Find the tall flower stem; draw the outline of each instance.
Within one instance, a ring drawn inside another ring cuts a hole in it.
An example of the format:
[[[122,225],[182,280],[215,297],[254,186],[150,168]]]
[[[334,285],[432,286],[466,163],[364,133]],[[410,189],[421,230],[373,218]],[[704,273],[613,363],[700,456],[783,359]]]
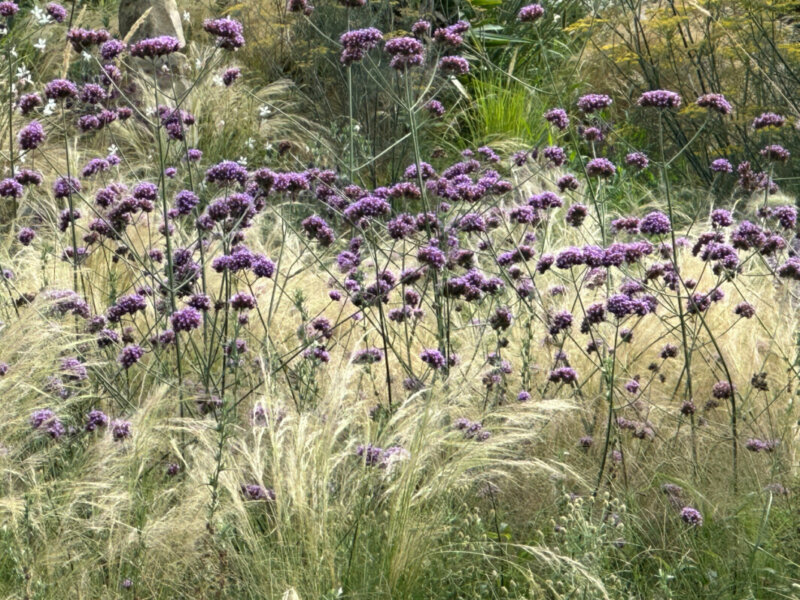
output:
[[[166,251],[168,283],[168,292],[171,312],[175,313],[176,309],[175,293],[176,289],[175,284],[172,246],[170,228],[164,171],[165,170],[164,151],[160,128],[160,120],[157,116],[154,120],[155,134],[158,146],[159,170],[159,188],[161,197],[164,234],[166,241]],[[181,348],[179,336],[175,335],[176,359],[176,369],[178,377],[178,394],[180,417],[184,418],[183,385],[183,378]],[[158,70],[154,59],[152,62],[155,108],[157,112],[159,98]]]
[[[414,154],[414,161],[416,168],[417,181],[423,201],[424,211],[429,212],[426,190],[422,176],[421,159],[421,154],[416,116],[411,88],[410,74],[406,73],[403,75],[405,86],[406,106],[409,117],[409,126],[411,131]],[[434,270],[433,275],[434,309],[437,325],[437,339],[440,350],[444,353],[446,361],[449,365],[450,352],[445,322],[442,309],[442,300],[438,274]],[[428,236],[431,235],[430,226],[426,218],[425,223]]]
[[[691,371],[691,361],[686,324],[681,294],[681,286],[683,282],[680,276],[677,255],[677,247],[675,231],[675,222],[665,155],[663,129],[663,116],[660,110],[658,116],[660,167],[667,205],[670,224],[670,236],[672,261],[677,279],[676,291],[676,299],[680,324],[682,344],[686,377],[686,401],[693,401],[693,391]],[[693,466],[695,474],[697,471],[697,451],[695,441],[695,422],[693,414],[691,418]]]
[[[67,176],[67,200],[69,213],[73,253],[72,259],[73,273],[73,291],[78,294],[78,254],[77,233],[75,225],[75,220],[73,196],[73,190],[69,154],[69,140],[67,134],[67,126],[65,108],[62,102],[62,121],[64,129],[64,138]]]

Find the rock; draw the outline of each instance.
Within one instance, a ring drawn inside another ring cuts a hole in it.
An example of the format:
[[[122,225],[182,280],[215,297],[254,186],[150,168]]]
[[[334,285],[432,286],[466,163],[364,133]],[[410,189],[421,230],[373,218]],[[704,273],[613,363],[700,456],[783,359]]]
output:
[[[128,41],[133,42],[143,39],[166,35],[177,38],[181,44],[185,44],[185,39],[179,11],[175,0],[121,0],[119,8],[119,26],[121,37],[126,38],[136,22],[147,10],[151,9],[144,21],[138,26]]]

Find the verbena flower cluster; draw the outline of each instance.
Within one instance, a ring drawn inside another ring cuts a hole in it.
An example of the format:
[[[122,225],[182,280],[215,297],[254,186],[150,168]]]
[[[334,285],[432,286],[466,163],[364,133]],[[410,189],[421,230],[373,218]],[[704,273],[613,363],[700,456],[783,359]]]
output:
[[[42,221],[20,214],[12,237],[26,252],[52,252],[51,239],[74,281],[73,290],[46,290],[38,300],[17,293],[12,269],[1,272],[20,314],[42,301],[43,313],[75,329],[78,342],[66,348],[42,386],[52,403],[27,417],[39,443],[106,431],[120,453],[137,440],[131,414],[110,418],[89,391],[92,383],[119,402],[101,406],[130,407],[136,384],[173,379],[178,415],[217,420],[217,432],[234,420],[245,384],[259,387],[279,372],[291,385],[298,412],[315,399],[324,373],[351,368],[382,403],[370,416],[393,412],[398,393],[405,399],[460,375],[472,377],[468,394],[480,396],[478,420],[457,417],[441,427],[470,451],[490,446],[503,430],[502,406],[528,407],[533,399],[567,396],[589,415],[596,388],[604,390],[609,418],[582,421],[583,430],[574,440],[586,455],[602,452],[601,464],[622,462],[622,448],[654,443],[665,421],[650,414],[648,402],[655,389],[673,399],[691,351],[702,353],[715,382],[705,394],[678,398],[665,410],[679,426],[704,427],[726,408],[734,414],[746,383],[734,380],[705,343],[695,344],[717,313],[737,328],[759,320],[758,303],[738,285],[752,274],[770,279],[776,289],[793,288],[800,279],[800,259],[796,255],[797,208],[766,201],[778,188],[772,174],[792,157],[779,143],[759,149],[769,172],[742,161],[736,168],[723,156],[707,165],[716,178],[737,177],[736,193],[764,201],[752,215],[717,208],[686,238],[670,207],[619,214],[608,193],[628,178],[645,178],[664,163],[637,150],[610,143],[617,132],[601,118],[614,105],[611,96],[594,93],[580,96],[570,110],[553,106],[540,115],[551,139],[547,146],[506,153],[488,145],[466,150],[456,157],[409,155],[395,180],[368,185],[343,165],[282,160],[250,165],[245,159],[211,162],[189,144],[199,136],[198,118],[163,90],[152,107],[126,92],[130,83],[120,67],[124,56],[155,60],[183,50],[176,37],[162,36],[127,44],[104,31],[73,28],[65,36],[74,50],[98,57],[97,69],[82,80],[52,79],[16,98],[12,107],[24,123],[12,137],[21,156],[36,166],[54,138],[102,136],[136,114],[136,124],[152,129],[158,168],[131,177],[115,147],[47,180],[35,170],[16,167],[0,183],[0,196],[18,201],[45,195],[53,201],[55,230],[42,235]],[[418,20],[409,36],[386,34],[373,27],[342,32],[340,62],[348,76],[386,61],[410,97],[410,77],[427,71],[438,87],[470,72],[470,58],[455,54],[471,33],[466,20],[440,27]],[[399,444],[383,447],[367,442],[354,450],[365,467],[398,468],[412,455]],[[245,45],[243,24],[227,17],[202,22],[218,49],[235,50]],[[653,90],[640,94],[638,106],[676,117],[683,100],[675,91]],[[448,113],[432,84],[409,107],[409,126],[416,127],[417,108],[435,119]],[[731,437],[759,458],[782,451],[777,437],[740,438],[739,430]],[[635,341],[660,327],[668,332],[636,356],[651,363],[645,369],[626,357]],[[716,120],[733,112],[721,94],[705,94],[695,101]],[[247,501],[279,501],[274,491],[258,483],[241,483],[240,496]],[[259,248],[259,227],[280,215],[281,243]],[[87,278],[98,263],[108,265],[109,281],[102,294],[88,294]],[[274,427],[284,419],[260,405],[249,414],[253,426]],[[233,93],[245,83],[240,66],[219,70],[221,83]],[[317,283],[306,290],[291,290],[297,269],[316,270]],[[766,112],[751,122],[754,130],[782,127],[785,117]],[[547,13],[538,3],[520,8],[517,20],[533,24]],[[694,528],[704,524],[701,512],[683,504],[679,518]],[[295,322],[274,322],[279,303],[292,303]],[[313,7],[303,0],[291,0],[288,11],[311,14]],[[79,423],[71,409],[83,397],[92,397]],[[67,14],[59,5],[48,5],[47,14],[60,23]],[[755,375],[750,387],[765,392],[767,376]],[[535,364],[530,355],[533,343],[547,358]],[[299,254],[291,266],[281,261],[285,251]],[[6,19],[17,12],[5,1],[0,12]],[[182,469],[170,461],[166,473],[177,478]],[[680,335],[687,327],[695,337],[690,346]],[[311,314],[308,295],[323,308]],[[365,2],[347,1],[348,11]]]

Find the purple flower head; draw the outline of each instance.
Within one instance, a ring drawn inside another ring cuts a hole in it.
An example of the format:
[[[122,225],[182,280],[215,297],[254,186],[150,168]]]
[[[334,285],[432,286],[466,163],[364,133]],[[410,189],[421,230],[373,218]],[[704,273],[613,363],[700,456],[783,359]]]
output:
[[[567,311],[560,311],[553,315],[551,319],[549,330],[549,335],[555,335],[570,328],[573,321],[573,317],[571,313]]]
[[[619,319],[621,319],[635,311],[634,301],[628,296],[624,294],[618,294],[608,298],[606,302],[606,307],[608,311]]]
[[[390,62],[391,67],[401,71],[413,66],[418,66],[422,65],[424,58],[424,49],[422,43],[416,39],[411,37],[394,38],[386,42],[384,49],[392,58]]]
[[[542,155],[552,166],[561,166],[567,162],[567,155],[563,148],[558,146],[549,146],[542,151]]]
[[[63,358],[60,365],[60,370],[64,373],[66,379],[74,381],[82,381],[88,378],[88,374],[86,368],[81,361],[74,357]]]
[[[418,251],[417,258],[420,263],[427,265],[437,270],[442,270],[446,263],[446,257],[444,252],[435,246],[431,245],[423,247]]]
[[[180,190],[175,197],[175,209],[179,215],[187,215],[191,214],[193,210],[200,202],[199,198],[190,190]]]
[[[17,237],[20,243],[24,246],[29,246],[35,237],[35,232],[33,229],[26,227],[20,229],[18,233]]]
[[[14,179],[23,186],[28,185],[33,185],[37,186],[41,184],[43,180],[41,173],[37,171],[29,169],[19,169],[15,174]]]
[[[368,365],[380,362],[383,358],[383,351],[378,348],[365,348],[367,349],[362,349],[355,352],[352,357],[352,364]]]
[[[616,168],[610,160],[602,157],[598,157],[591,160],[586,163],[586,172],[589,177],[597,177],[608,178],[613,176],[616,172]]]
[[[754,119],[752,123],[752,129],[758,130],[769,127],[774,127],[779,128],[783,126],[785,122],[785,118],[783,116],[770,112],[765,112]]]
[[[236,182],[243,186],[245,185],[248,174],[246,169],[234,161],[224,161],[211,167],[206,171],[205,178],[208,183],[217,183],[221,185],[226,185]]]
[[[684,506],[681,511],[681,519],[690,526],[697,527],[701,526],[703,523],[703,517],[701,513],[697,510],[689,506]]]
[[[797,210],[794,206],[786,205],[772,208],[768,213],[770,218],[778,219],[780,226],[785,229],[790,230],[796,229],[797,221]]]
[[[29,422],[33,429],[38,429],[44,423],[56,417],[52,410],[48,409],[40,409],[33,412],[29,418]]]
[[[639,231],[645,235],[665,235],[671,231],[671,225],[668,217],[663,213],[656,211],[654,211],[645,216],[639,223]]]
[[[317,240],[322,247],[330,246],[335,240],[335,234],[333,230],[324,219],[317,215],[311,215],[302,221],[301,225],[308,238]]]
[[[443,104],[438,100],[432,99],[424,106],[433,117],[439,117],[443,116],[445,112],[445,108]]]
[[[572,384],[577,382],[578,377],[576,371],[570,367],[559,367],[549,372],[548,381],[555,383]]]
[[[22,115],[26,115],[32,111],[38,106],[42,105],[42,99],[38,93],[31,93],[20,96],[17,104]]]
[[[117,360],[124,369],[128,369],[139,361],[144,354],[144,350],[138,345],[131,344],[124,347],[118,356]]]
[[[245,43],[242,24],[238,21],[227,17],[213,20],[207,19],[203,21],[203,29],[207,32],[217,37],[216,41],[216,45],[224,49],[234,50],[242,47]]]
[[[723,228],[732,225],[733,221],[731,214],[728,210],[722,209],[714,209],[711,214],[711,223],[715,229],[719,228]]]
[[[733,312],[738,316],[749,319],[755,316],[755,308],[750,304],[746,302],[742,302],[737,304]]]
[[[82,52],[96,45],[99,45],[111,39],[109,32],[103,29],[97,30],[89,30],[82,28],[72,28],[67,33],[66,37],[76,52]]]
[[[559,252],[559,253],[555,258],[555,265],[560,269],[567,269],[584,264],[584,254],[581,249],[574,247],[569,247]],[[552,265],[552,256],[550,262]],[[543,255],[541,259],[545,259]]]
[[[106,159],[96,158],[90,160],[83,168],[81,172],[82,177],[87,178],[94,176],[98,173],[107,171],[110,169],[110,165]]]
[[[29,419],[29,421],[33,429],[43,431],[53,439],[59,439],[65,432],[65,428],[61,422],[50,409],[40,409],[33,412]]]
[[[340,62],[345,65],[349,65],[360,60],[364,57],[365,53],[375,48],[383,40],[383,33],[375,27],[365,28],[366,29],[353,30],[346,32],[341,35],[339,40],[343,47]]]
[[[419,20],[413,24],[411,28],[411,31],[414,36],[419,38],[424,37],[429,35],[432,27],[430,22],[425,20]]]
[[[131,423],[128,421],[118,419],[111,422],[110,427],[113,439],[116,441],[121,441],[130,438],[132,433],[131,430]]]
[[[436,176],[436,172],[431,165],[425,162],[420,162],[420,177],[422,180],[426,180]],[[404,170],[404,178],[409,180],[417,178],[417,164],[411,164]]]
[[[564,192],[569,190],[573,191],[578,189],[579,183],[576,177],[572,174],[566,174],[557,179],[557,186],[560,192]]]
[[[76,98],[78,95],[78,89],[76,85],[70,81],[65,79],[54,79],[46,84],[44,92],[46,97],[53,100],[62,100],[68,98]]]
[[[661,109],[670,108],[679,108],[681,104],[681,100],[680,95],[675,92],[667,90],[652,90],[643,93],[638,100],[638,105],[644,107],[652,107]]]
[[[251,295],[245,292],[238,292],[232,296],[230,300],[231,307],[237,310],[248,310],[256,308],[257,303],[256,299]]]
[[[777,272],[780,277],[797,281],[800,281],[800,258],[796,257],[791,257],[784,263],[778,267]]]
[[[53,192],[56,199],[66,198],[75,193],[81,191],[82,187],[79,181],[73,177],[59,177],[54,183],[53,188]]]
[[[108,425],[109,420],[106,414],[99,410],[94,409],[87,413],[85,429],[90,432],[95,431],[99,427],[104,427]]]
[[[519,10],[517,17],[520,22],[534,22],[541,18],[544,14],[544,8],[539,4],[531,4],[523,7]]]
[[[513,315],[510,309],[506,307],[498,307],[489,319],[490,326],[496,331],[503,331],[507,329],[511,326],[513,319]]]
[[[68,15],[68,11],[61,5],[56,3],[48,3],[45,8],[47,15],[51,18],[57,23],[61,23],[66,20]]]
[[[438,66],[439,70],[444,74],[463,75],[469,72],[469,63],[463,57],[457,56],[447,56],[440,59]]]
[[[732,112],[732,107],[722,94],[711,93],[700,96],[696,101],[697,105],[703,108],[707,108],[726,116]]]
[[[584,221],[588,214],[588,208],[584,205],[580,203],[576,203],[571,205],[566,214],[566,222],[573,227],[580,227]]]
[[[421,360],[425,363],[429,365],[432,369],[437,370],[444,368],[446,365],[446,359],[438,349],[425,349],[420,355]]]
[[[0,2],[0,17],[9,18],[13,16],[18,12],[19,8],[17,4],[8,0],[4,0],[6,1]]]
[[[461,20],[456,23],[446,27],[442,27],[436,30],[434,34],[434,39],[438,42],[442,44],[448,45],[454,48],[458,47],[464,42],[462,34],[469,30],[470,26],[469,22]]]
[[[22,150],[33,150],[40,146],[46,139],[46,135],[43,127],[38,121],[34,120],[27,125],[20,129],[17,138],[19,145]]]
[[[588,114],[608,107],[612,104],[612,100],[609,96],[600,94],[590,94],[580,97],[577,103],[577,107],[583,112]]]
[[[21,198],[24,192],[23,186],[17,181],[14,179],[8,178],[0,181],[0,197],[13,198]]]
[[[183,331],[190,331],[199,327],[202,322],[202,315],[198,310],[190,306],[185,308],[178,310],[171,315],[171,320],[173,328],[176,332]]]
[[[732,165],[727,159],[721,158],[713,160],[709,167],[712,172],[719,173],[732,173],[733,169]]]
[[[649,160],[647,156],[643,153],[639,152],[633,152],[626,155],[625,162],[627,166],[634,168],[638,170],[642,170],[647,168],[649,164]]]
[[[728,381],[719,381],[712,386],[712,396],[717,399],[728,399],[732,397],[733,393],[733,389]]]
[[[233,67],[225,70],[222,76],[222,82],[226,87],[230,87],[241,75],[241,69],[237,67]]]
[[[545,120],[546,120],[559,129],[564,130],[569,126],[570,120],[565,110],[561,108],[554,108],[547,111],[544,115]]]
[[[126,50],[127,46],[122,40],[112,39],[103,43],[100,48],[100,54],[103,59],[107,61],[112,60],[122,54]]]
[[[145,297],[139,294],[132,294],[119,298],[107,311],[107,317],[109,321],[113,323],[118,322],[121,317],[127,314],[132,315],[139,311],[145,310],[147,303]]]
[[[242,495],[246,500],[253,501],[273,501],[277,498],[274,490],[265,488],[265,487],[258,484],[247,484],[241,483],[240,488]]]
[[[253,256],[251,263],[251,268],[255,276],[261,278],[259,277],[271,278],[275,271],[275,263],[264,255],[259,254]]]
[[[790,156],[790,152],[778,144],[765,146],[760,152],[761,156],[769,161],[778,162],[787,162]]]
[[[188,301],[188,305],[198,310],[202,311],[206,311],[211,309],[212,305],[211,299],[207,295],[200,293],[201,294],[196,294],[190,297]]]

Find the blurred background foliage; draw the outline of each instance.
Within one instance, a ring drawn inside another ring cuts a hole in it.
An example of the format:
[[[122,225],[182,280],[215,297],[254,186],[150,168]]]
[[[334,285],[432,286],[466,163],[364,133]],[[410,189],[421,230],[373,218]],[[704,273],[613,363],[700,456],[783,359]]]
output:
[[[768,109],[793,119],[799,114],[797,93],[800,85],[800,35],[797,24],[800,2],[764,0],[623,0],[612,2],[569,0],[547,3],[547,15],[533,31],[516,20],[516,12],[525,2],[492,0],[418,2],[370,1],[366,10],[348,11],[331,2],[318,3],[313,21],[286,11],[284,0],[262,0],[219,7],[244,21],[252,40],[239,56],[259,87],[281,80],[291,80],[302,97],[303,112],[311,121],[327,124],[327,137],[333,148],[341,146],[348,95],[344,72],[338,64],[337,38],[343,30],[374,25],[383,31],[407,31],[419,17],[444,25],[463,17],[474,23],[467,38],[472,69],[463,85],[436,96],[449,108],[458,107],[441,126],[425,128],[424,153],[443,147],[451,151],[490,143],[505,147],[530,148],[549,144],[539,116],[550,107],[571,105],[580,94],[591,91],[613,95],[615,102],[609,115],[620,150],[633,148],[655,155],[657,126],[638,112],[634,99],[645,89],[669,88],[680,92],[685,102],[680,112],[669,117],[667,131],[673,148],[682,147],[695,136],[699,138],[672,169],[677,184],[709,184],[713,177],[707,166],[714,158],[725,157],[735,164],[744,159],[763,169],[758,151],[766,142],[782,144],[793,153],[799,151],[796,130],[787,127],[767,140],[749,127],[754,116]],[[409,130],[398,106],[364,69],[354,69],[354,119],[359,127],[361,158],[378,154]],[[370,165],[367,184],[398,175],[411,158],[410,143],[400,143]],[[706,121],[706,114],[691,105],[696,96],[711,92],[724,93],[734,106],[733,119]],[[796,192],[798,180],[787,170],[774,175],[785,191]],[[719,195],[731,193],[732,181],[714,186]]]

